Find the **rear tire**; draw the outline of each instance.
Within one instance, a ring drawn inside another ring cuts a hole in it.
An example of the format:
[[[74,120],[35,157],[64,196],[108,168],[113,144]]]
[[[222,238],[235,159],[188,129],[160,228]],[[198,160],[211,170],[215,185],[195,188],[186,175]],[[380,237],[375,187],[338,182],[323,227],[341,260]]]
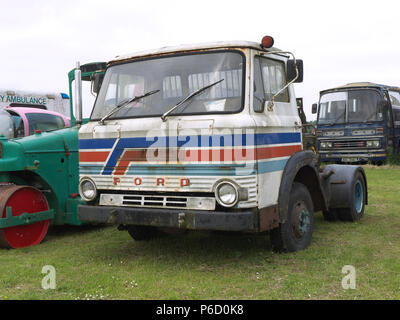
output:
[[[350,208],[343,208],[339,209],[339,216],[341,220],[346,221],[353,221],[351,222],[359,221],[363,217],[365,209],[366,201],[366,186],[365,182],[364,177],[360,172],[357,172],[353,179],[351,188],[352,192],[350,200]]]
[[[277,252],[292,252],[305,249],[310,245],[313,230],[314,218],[314,214],[313,203],[309,191],[302,183],[294,182],[292,186],[289,202],[288,211],[288,216],[286,222],[280,224],[278,228],[271,230],[270,235],[273,250]]]

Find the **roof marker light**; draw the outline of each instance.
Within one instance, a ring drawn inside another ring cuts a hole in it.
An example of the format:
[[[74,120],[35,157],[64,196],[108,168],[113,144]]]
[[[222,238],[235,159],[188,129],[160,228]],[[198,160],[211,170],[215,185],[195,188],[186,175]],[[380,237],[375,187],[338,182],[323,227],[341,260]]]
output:
[[[264,48],[270,48],[274,45],[274,41],[273,37],[269,36],[265,36],[262,38],[261,45]]]

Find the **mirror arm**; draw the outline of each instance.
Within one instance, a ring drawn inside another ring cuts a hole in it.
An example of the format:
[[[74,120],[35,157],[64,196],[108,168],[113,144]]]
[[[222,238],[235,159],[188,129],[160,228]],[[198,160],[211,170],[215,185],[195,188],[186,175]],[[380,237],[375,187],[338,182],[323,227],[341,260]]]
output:
[[[273,111],[274,102],[276,97],[293,83],[298,79],[299,75],[299,73],[296,61],[294,54],[288,51],[269,51],[271,52],[266,52],[266,54],[275,54],[277,53],[282,54],[282,53],[291,55],[293,57],[293,61],[295,66],[296,74],[295,78],[293,79],[282,88],[276,93],[273,96],[268,104],[267,110],[269,111]]]
[[[91,92],[92,96],[96,98],[96,94],[93,89],[94,89],[94,81],[91,81],[90,94]]]

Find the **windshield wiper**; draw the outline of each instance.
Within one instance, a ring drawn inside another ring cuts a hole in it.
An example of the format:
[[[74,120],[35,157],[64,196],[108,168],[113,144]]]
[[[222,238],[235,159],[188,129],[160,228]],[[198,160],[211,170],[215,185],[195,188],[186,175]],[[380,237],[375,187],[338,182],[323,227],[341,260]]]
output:
[[[152,90],[154,91],[150,91],[144,94],[139,96],[135,96],[134,98],[130,99],[125,99],[122,101],[113,109],[99,121],[100,124],[104,124],[104,121],[110,117],[112,115],[123,108],[131,103],[143,98],[154,94],[160,91],[161,90]]]
[[[215,82],[211,84],[201,88],[188,95],[188,96],[179,102],[174,106],[163,114],[161,117],[162,120],[165,121],[166,117],[172,112],[187,101],[200,93],[213,86],[225,80],[223,79],[220,80]]]
[[[378,113],[377,112],[376,110],[374,111],[362,122],[366,123],[374,116]]]
[[[331,121],[327,124],[331,126],[336,123],[337,119],[338,121],[343,115],[344,117],[345,111],[341,113],[337,118],[332,121]]]

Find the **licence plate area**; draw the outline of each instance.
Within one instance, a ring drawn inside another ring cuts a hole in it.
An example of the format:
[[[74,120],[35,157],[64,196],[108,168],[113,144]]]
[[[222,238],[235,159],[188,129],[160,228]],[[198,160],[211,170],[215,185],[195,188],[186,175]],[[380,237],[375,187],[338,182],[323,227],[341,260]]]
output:
[[[342,158],[341,161],[343,162],[352,163],[361,161],[363,159],[356,157],[345,157],[347,158]]]
[[[181,195],[183,196],[157,194],[153,195],[149,194],[101,194],[100,197],[99,205],[108,206],[123,206],[140,207],[159,208],[182,209],[211,210],[215,210],[216,205],[216,201],[214,197],[198,197]]]

